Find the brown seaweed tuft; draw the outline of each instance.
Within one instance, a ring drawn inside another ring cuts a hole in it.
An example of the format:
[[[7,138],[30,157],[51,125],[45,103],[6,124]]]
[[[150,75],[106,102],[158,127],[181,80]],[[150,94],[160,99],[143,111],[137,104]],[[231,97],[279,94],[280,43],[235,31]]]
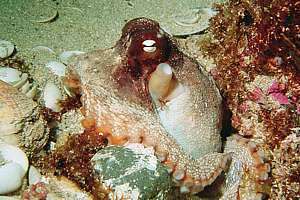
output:
[[[104,199],[107,191],[102,188],[100,183],[98,179],[94,177],[93,169],[90,161],[93,156],[101,149],[106,145],[106,140],[102,133],[95,125],[93,119],[85,119],[82,123],[85,129],[83,133],[74,135],[69,138],[65,144],[54,151],[48,155],[47,155],[42,158],[38,159],[35,164],[36,165],[43,169],[44,173],[50,173],[58,177],[62,176],[66,177],[70,180],[74,181],[78,186],[86,191],[91,193],[96,199]]]

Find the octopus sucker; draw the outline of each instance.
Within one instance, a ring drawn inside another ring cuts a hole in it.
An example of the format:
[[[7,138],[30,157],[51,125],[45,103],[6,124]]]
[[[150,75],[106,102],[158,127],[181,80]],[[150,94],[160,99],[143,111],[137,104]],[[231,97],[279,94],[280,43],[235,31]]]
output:
[[[227,141],[225,147],[224,152],[232,154],[232,161],[230,166],[228,170],[225,182],[225,191],[221,199],[236,199],[238,196],[242,199],[262,199],[263,195],[269,193],[268,181],[270,170],[270,165],[266,161],[266,157],[264,153],[260,150],[259,146],[250,140],[239,135],[234,135],[226,139]]]
[[[160,28],[159,24],[152,20],[144,18],[137,18],[128,22],[123,29],[121,38],[114,47],[102,50],[96,50],[79,56],[76,63],[69,65],[70,83],[79,83],[74,89],[80,89],[84,113],[87,119],[94,119],[95,126],[99,128],[105,127],[104,135],[107,137],[109,144],[120,145],[131,143],[141,143],[146,146],[154,148],[157,156],[163,163],[169,167],[169,171],[177,185],[181,187],[181,192],[198,192],[211,183],[226,169],[231,157],[229,153],[221,153],[220,127],[219,122],[222,116],[221,99],[219,92],[213,82],[197,63],[180,51],[174,39]],[[72,84],[68,86],[72,88]]]

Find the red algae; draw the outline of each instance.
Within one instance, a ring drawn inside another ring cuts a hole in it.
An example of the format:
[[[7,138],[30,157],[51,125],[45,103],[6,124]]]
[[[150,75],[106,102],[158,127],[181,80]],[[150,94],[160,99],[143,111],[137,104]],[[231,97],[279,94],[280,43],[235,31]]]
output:
[[[23,192],[22,199],[25,200],[35,200],[33,199],[42,200],[46,200],[48,191],[45,185],[45,183],[41,182],[34,184],[29,187],[28,189]]]
[[[297,67],[297,58],[299,45],[297,39],[300,28],[299,19],[298,21],[300,4],[295,1],[260,1],[243,0],[239,1],[230,1],[222,5],[215,5],[220,13],[211,20],[210,32],[211,30],[214,40],[208,43],[201,44],[207,56],[213,57],[217,65],[214,76],[231,110],[239,112],[238,108],[244,101],[249,100],[259,101],[260,97],[257,92],[246,91],[245,84],[251,82],[258,75],[264,75],[273,76],[279,78],[284,76],[287,80],[286,89],[294,100],[289,108],[285,109],[287,113],[294,112],[298,103],[299,105],[300,87],[299,69]],[[294,120],[285,120],[286,123],[267,125],[267,127],[278,126],[282,125],[286,131],[295,126]],[[288,99],[279,98],[279,100],[284,100],[283,104],[287,104]],[[295,115],[287,115],[289,119]]]
[[[61,108],[62,108],[60,112],[55,112],[52,110],[48,108],[44,107],[41,109],[41,113],[46,121],[48,122],[48,124],[54,121],[58,122],[61,121],[61,118],[63,114],[71,110],[75,110],[82,107],[82,104],[80,100],[81,95],[79,94],[75,94],[74,96],[70,96],[64,100],[60,101],[59,103]]]
[[[209,30],[213,38],[200,44],[205,55],[213,58],[216,65],[213,75],[225,99],[226,104],[232,113],[232,125],[238,131],[242,130],[244,121],[240,118],[247,115],[244,113],[249,111],[259,119],[256,124],[261,122],[264,126],[263,135],[255,135],[255,131],[253,131],[253,138],[257,137],[263,139],[264,147],[269,154],[273,155],[272,170],[279,169],[281,164],[288,169],[292,167],[286,162],[279,162],[276,153],[283,151],[281,145],[283,141],[291,135],[294,128],[299,127],[299,115],[298,111],[300,103],[300,59],[300,45],[299,40],[300,34],[300,2],[295,0],[288,0],[284,1],[278,0],[231,0],[223,4],[215,5],[219,13],[211,19]],[[293,168],[293,170],[289,170],[289,174],[283,174],[281,176],[271,176],[272,182],[272,190],[271,199],[281,198],[292,199],[296,197],[295,195],[300,189],[299,180],[296,178],[299,173],[299,168]],[[254,81],[257,76],[267,76],[278,82],[265,95],[259,88],[256,90],[249,90],[246,86]],[[268,95],[279,104],[273,107],[269,106],[263,103],[269,103]],[[248,101],[254,102],[255,108],[247,107],[247,111],[243,109]],[[292,159],[293,153],[286,152],[286,160]],[[285,80],[283,84],[279,80]],[[266,102],[261,101],[264,97]]]
[[[106,191],[102,188],[100,182],[94,176],[93,170],[90,162],[91,158],[101,149],[106,145],[106,140],[105,138],[98,128],[95,127],[94,120],[83,120],[83,125],[85,129],[83,133],[71,136],[65,144],[44,157],[39,159],[35,164],[44,170],[42,171],[48,174],[50,173],[58,177],[62,176],[66,177],[74,182],[82,189],[92,194],[95,199],[104,199],[106,195]]]

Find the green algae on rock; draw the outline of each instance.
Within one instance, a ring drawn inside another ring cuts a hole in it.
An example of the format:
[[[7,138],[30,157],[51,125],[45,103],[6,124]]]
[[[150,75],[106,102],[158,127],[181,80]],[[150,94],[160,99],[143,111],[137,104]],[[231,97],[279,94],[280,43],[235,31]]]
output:
[[[162,165],[159,160],[155,157],[153,148],[146,148],[141,144],[136,144],[132,143],[124,147],[118,146],[110,146],[99,151],[92,159],[92,163],[96,173],[106,187],[112,190],[109,198],[116,199],[126,198],[133,199],[166,199],[171,189],[171,179],[168,173],[167,168]]]

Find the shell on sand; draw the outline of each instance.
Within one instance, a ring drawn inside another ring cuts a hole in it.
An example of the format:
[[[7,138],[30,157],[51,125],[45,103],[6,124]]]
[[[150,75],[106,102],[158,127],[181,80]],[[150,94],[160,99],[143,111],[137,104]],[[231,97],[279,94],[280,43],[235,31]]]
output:
[[[0,194],[4,194],[12,192],[17,190],[22,185],[22,181],[28,169],[29,163],[28,159],[26,155],[22,150],[15,146],[10,145],[5,143],[0,143],[0,164],[1,162],[0,169]]]
[[[11,43],[11,42],[3,40],[0,39],[0,58],[6,58],[13,54],[15,47],[14,48],[14,44]]]

